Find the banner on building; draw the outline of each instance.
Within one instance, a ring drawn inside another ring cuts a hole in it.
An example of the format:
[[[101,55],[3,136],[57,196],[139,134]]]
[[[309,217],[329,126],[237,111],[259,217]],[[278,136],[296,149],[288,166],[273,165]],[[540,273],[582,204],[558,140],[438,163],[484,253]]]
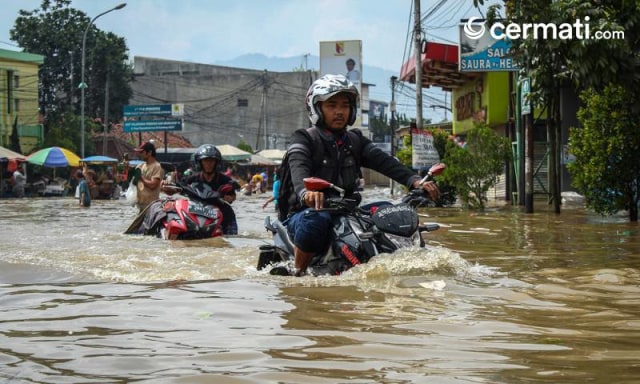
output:
[[[184,104],[160,104],[158,105],[125,105],[123,109],[124,121],[124,132],[130,133],[134,132],[153,131],[181,131],[183,127]]]
[[[492,29],[487,28],[483,20],[472,18],[468,20],[463,20],[459,25],[459,72],[466,72],[516,71],[520,69],[518,65],[509,54],[509,50],[511,46],[511,41],[506,38],[496,39],[492,34]],[[494,32],[496,29],[500,35],[502,31],[497,28],[493,28]]]
[[[439,154],[434,145],[434,139],[431,132],[416,129],[412,129],[412,168],[419,170],[428,170],[431,166],[440,162]]]

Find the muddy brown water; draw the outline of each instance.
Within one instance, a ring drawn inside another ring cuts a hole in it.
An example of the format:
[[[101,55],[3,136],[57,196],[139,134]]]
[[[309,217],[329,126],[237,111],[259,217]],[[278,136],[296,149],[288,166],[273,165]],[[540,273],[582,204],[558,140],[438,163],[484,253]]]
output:
[[[564,207],[560,215],[553,214],[544,202],[536,202],[535,214],[522,214],[520,207],[500,206],[479,214],[454,208],[421,211],[421,221],[439,223],[442,229],[426,236],[430,247],[383,255],[338,277],[275,277],[255,270],[259,246],[270,240],[261,223],[268,212],[260,209],[266,196],[240,198],[235,204],[242,233],[236,238],[183,242],[122,234],[137,211],[123,201],[95,201],[90,209],[79,209],[72,198],[8,199],[0,201],[0,383],[532,383],[638,383],[640,378],[640,228],[622,216],[603,218],[577,207]],[[366,199],[383,198],[388,190],[367,190]]]

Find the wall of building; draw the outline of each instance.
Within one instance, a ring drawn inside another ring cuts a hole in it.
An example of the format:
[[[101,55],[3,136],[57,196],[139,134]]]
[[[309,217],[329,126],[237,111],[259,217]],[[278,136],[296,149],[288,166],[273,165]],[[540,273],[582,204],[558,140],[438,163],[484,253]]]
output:
[[[0,145],[7,147],[10,143],[10,139],[16,119],[20,136],[21,151],[28,154],[33,148],[41,143],[42,137],[42,128],[39,117],[38,96],[38,74],[39,66],[43,63],[44,57],[39,55],[0,49]]]
[[[284,149],[288,146],[292,132],[297,129],[308,127],[309,123],[304,103],[307,89],[317,76],[316,72],[272,72],[140,57],[135,57],[135,79],[132,84],[133,94],[130,104],[151,104],[184,103],[184,123],[182,132],[175,132],[187,137],[195,147],[205,143],[238,145],[241,141],[249,144],[254,150],[271,149]]]
[[[453,90],[452,96],[453,104],[453,132],[456,134],[463,134],[473,127],[474,121],[479,120],[485,120],[489,126],[496,127],[504,126],[508,120],[507,116],[509,97],[508,78],[509,72],[484,72],[481,77]]]

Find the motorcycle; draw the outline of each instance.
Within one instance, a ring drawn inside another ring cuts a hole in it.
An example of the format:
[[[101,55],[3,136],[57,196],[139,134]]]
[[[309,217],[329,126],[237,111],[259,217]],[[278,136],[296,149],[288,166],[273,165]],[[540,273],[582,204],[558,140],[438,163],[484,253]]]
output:
[[[313,275],[338,275],[358,264],[366,263],[373,257],[382,253],[392,253],[399,249],[409,247],[424,247],[425,243],[421,233],[439,230],[439,224],[430,224],[420,225],[415,207],[427,205],[424,201],[430,199],[423,190],[414,190],[408,193],[401,203],[395,204],[385,201],[359,206],[358,201],[344,197],[344,190],[322,179],[312,177],[304,179],[305,188],[310,191],[317,191],[332,189],[338,192],[340,197],[327,198],[325,207],[320,210],[331,212],[333,218],[332,241],[326,252],[320,252],[313,257],[309,267],[309,273]],[[294,245],[286,227],[286,223],[266,217],[264,227],[273,234],[273,244],[262,245],[256,269],[261,270],[271,266],[270,275],[294,275]],[[421,183],[432,180],[434,176],[441,173],[446,166],[442,163],[438,163],[431,168]]]
[[[222,236],[222,213],[218,205],[227,203],[220,199],[219,193],[206,184],[196,183],[189,185],[178,182],[174,185],[164,186],[185,196],[189,199],[170,196],[154,201],[139,213],[125,233],[151,235],[170,240],[182,240],[201,239]]]

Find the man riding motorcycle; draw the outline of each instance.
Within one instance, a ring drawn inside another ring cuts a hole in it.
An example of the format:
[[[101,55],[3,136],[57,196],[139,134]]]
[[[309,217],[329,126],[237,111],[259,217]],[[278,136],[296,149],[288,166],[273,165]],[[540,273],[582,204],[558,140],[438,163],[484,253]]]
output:
[[[327,248],[332,225],[332,216],[326,211],[316,211],[324,206],[325,191],[309,191],[305,189],[303,179],[314,176],[322,178],[347,191],[347,196],[355,194],[359,184],[360,166],[375,170],[410,188],[422,188],[434,199],[438,199],[439,191],[434,182],[420,183],[420,176],[377,147],[358,130],[347,131],[347,127],[355,122],[359,97],[358,89],[342,75],[326,75],[313,82],[306,95],[306,102],[309,118],[317,133],[310,134],[307,129],[300,129],[294,132],[288,158],[291,176],[298,202],[302,209],[292,214],[288,220],[287,229],[292,236],[294,247],[296,275],[303,275],[315,254]],[[315,161],[317,152],[323,152],[321,161]],[[321,140],[314,140],[312,135],[320,136]]]
[[[222,156],[219,150],[213,144],[204,144],[197,149],[194,155],[194,161],[196,166],[201,171],[191,174],[180,182],[189,185],[196,189],[201,188],[207,184],[213,191],[220,191],[224,186],[229,185],[235,190],[239,190],[240,187],[238,183],[223,173],[216,170],[222,161]],[[218,207],[221,211],[223,216],[222,229],[224,235],[236,235],[238,230],[235,214],[230,204],[224,200],[222,194],[220,202]],[[175,190],[170,188],[165,184],[163,184],[163,192],[170,194],[175,193]]]

